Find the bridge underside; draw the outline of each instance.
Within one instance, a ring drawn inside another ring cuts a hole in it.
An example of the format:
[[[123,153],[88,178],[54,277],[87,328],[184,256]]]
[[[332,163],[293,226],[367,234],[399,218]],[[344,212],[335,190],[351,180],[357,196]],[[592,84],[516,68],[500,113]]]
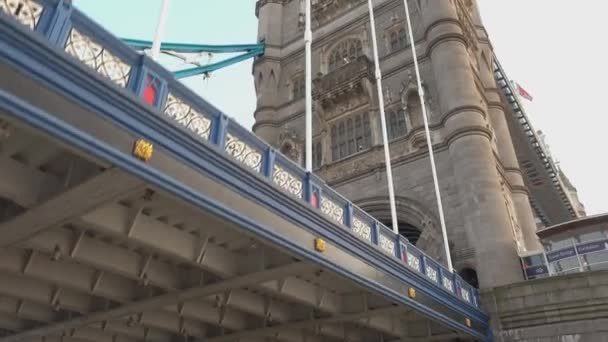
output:
[[[462,337],[483,339],[487,331],[487,318],[479,309],[431,280],[418,268],[417,273],[406,267],[403,261],[358,238],[301,200],[279,190],[264,178],[241,166],[215,146],[196,140],[158,116],[156,110],[43,42],[37,37],[0,14],[0,228],[0,342],[27,341],[99,342],[156,341],[308,341],[439,341]],[[134,157],[134,144],[143,138],[155,146],[150,159],[145,162]],[[314,248],[317,237],[326,240],[325,248]]]
[[[214,341],[255,341],[267,338],[280,341],[388,341],[402,337],[440,340],[458,335],[403,306],[397,305],[319,266],[290,254],[258,238],[244,234],[242,230],[111,165],[35,132],[2,113],[3,138],[0,143],[0,195],[2,199],[0,231],[0,334],[7,340],[40,341],[40,336],[46,336],[46,341],[162,341],[172,341],[184,337]],[[209,190],[228,197],[230,190],[214,189],[210,182]],[[193,182],[207,182],[203,178]],[[369,272],[363,265],[361,272]]]

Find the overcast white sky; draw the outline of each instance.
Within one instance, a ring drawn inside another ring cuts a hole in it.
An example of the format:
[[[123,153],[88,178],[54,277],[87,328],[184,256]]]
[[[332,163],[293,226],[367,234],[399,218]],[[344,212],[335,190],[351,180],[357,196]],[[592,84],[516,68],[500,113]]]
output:
[[[494,46],[497,55],[509,77],[520,83],[534,98],[533,102],[524,104],[535,128],[545,132],[553,154],[576,187],[588,213],[593,214],[608,212],[608,201],[604,197],[608,189],[608,112],[606,102],[608,98],[608,71],[607,22],[608,2],[600,0],[580,0],[576,1],[556,0],[479,0],[484,22]]]

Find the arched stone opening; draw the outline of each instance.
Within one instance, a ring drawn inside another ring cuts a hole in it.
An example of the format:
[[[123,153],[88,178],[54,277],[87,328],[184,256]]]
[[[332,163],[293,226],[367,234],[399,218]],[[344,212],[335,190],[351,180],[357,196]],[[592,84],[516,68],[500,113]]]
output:
[[[406,237],[410,243],[416,245],[422,233],[423,229],[409,223],[398,218],[398,227],[400,235]],[[393,228],[390,216],[388,219],[379,219],[379,221],[389,228]]]
[[[407,113],[409,114],[412,130],[423,126],[424,122],[423,120],[421,104],[419,95],[417,90],[413,90],[415,91],[410,91],[406,98],[406,103]]]
[[[405,236],[410,242],[436,260],[441,261],[445,260],[443,248],[443,242],[439,223],[435,216],[420,203],[412,199],[400,196],[396,198],[396,203],[399,229],[401,235]],[[392,228],[390,208],[388,198],[384,197],[371,197],[354,202],[365,211],[390,228]]]
[[[466,282],[470,285],[476,288],[479,288],[479,284],[476,270],[472,268],[466,267],[459,272],[459,274],[465,282]]]

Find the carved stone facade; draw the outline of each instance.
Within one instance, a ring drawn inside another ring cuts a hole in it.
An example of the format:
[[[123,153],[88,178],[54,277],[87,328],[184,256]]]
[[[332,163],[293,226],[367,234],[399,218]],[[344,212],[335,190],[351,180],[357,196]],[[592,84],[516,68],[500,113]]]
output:
[[[481,287],[504,285],[523,279],[517,253],[538,247],[534,216],[519,166],[492,68],[493,52],[479,16],[476,1],[449,1],[409,0],[417,48],[442,197],[445,210],[451,254],[457,270],[477,271]],[[315,171],[339,192],[382,221],[390,225],[390,220],[378,105],[372,58],[367,1],[313,0],[313,139],[321,150],[319,164]],[[403,42],[405,15],[402,0],[376,0],[376,21],[384,90],[399,221],[404,234],[433,257],[444,260],[441,234],[421,110],[409,41]],[[258,100],[253,131],[298,162],[303,163],[304,99],[293,97],[291,88],[292,80],[303,72],[304,48],[301,16],[303,9],[300,0],[258,1],[259,35],[267,44],[266,54],[255,61],[254,70]]]

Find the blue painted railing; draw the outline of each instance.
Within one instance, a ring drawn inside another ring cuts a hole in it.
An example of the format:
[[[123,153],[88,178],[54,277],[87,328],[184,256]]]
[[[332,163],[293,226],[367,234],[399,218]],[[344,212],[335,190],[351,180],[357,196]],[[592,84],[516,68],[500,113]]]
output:
[[[176,126],[201,143],[210,144],[230,156],[244,167],[266,179],[280,190],[303,202],[335,223],[337,229],[346,229],[356,236],[425,278],[437,287],[474,307],[479,307],[477,290],[462,280],[460,276],[451,272],[399,235],[366,213],[325,184],[320,178],[306,171],[278,152],[262,140],[198,96],[174,78],[171,73],[134,50],[71,6],[70,2],[62,0],[20,0],[23,5],[19,10],[8,8],[3,15],[7,14],[43,36],[50,42],[85,64],[104,78],[129,92],[157,110],[167,123]]]

